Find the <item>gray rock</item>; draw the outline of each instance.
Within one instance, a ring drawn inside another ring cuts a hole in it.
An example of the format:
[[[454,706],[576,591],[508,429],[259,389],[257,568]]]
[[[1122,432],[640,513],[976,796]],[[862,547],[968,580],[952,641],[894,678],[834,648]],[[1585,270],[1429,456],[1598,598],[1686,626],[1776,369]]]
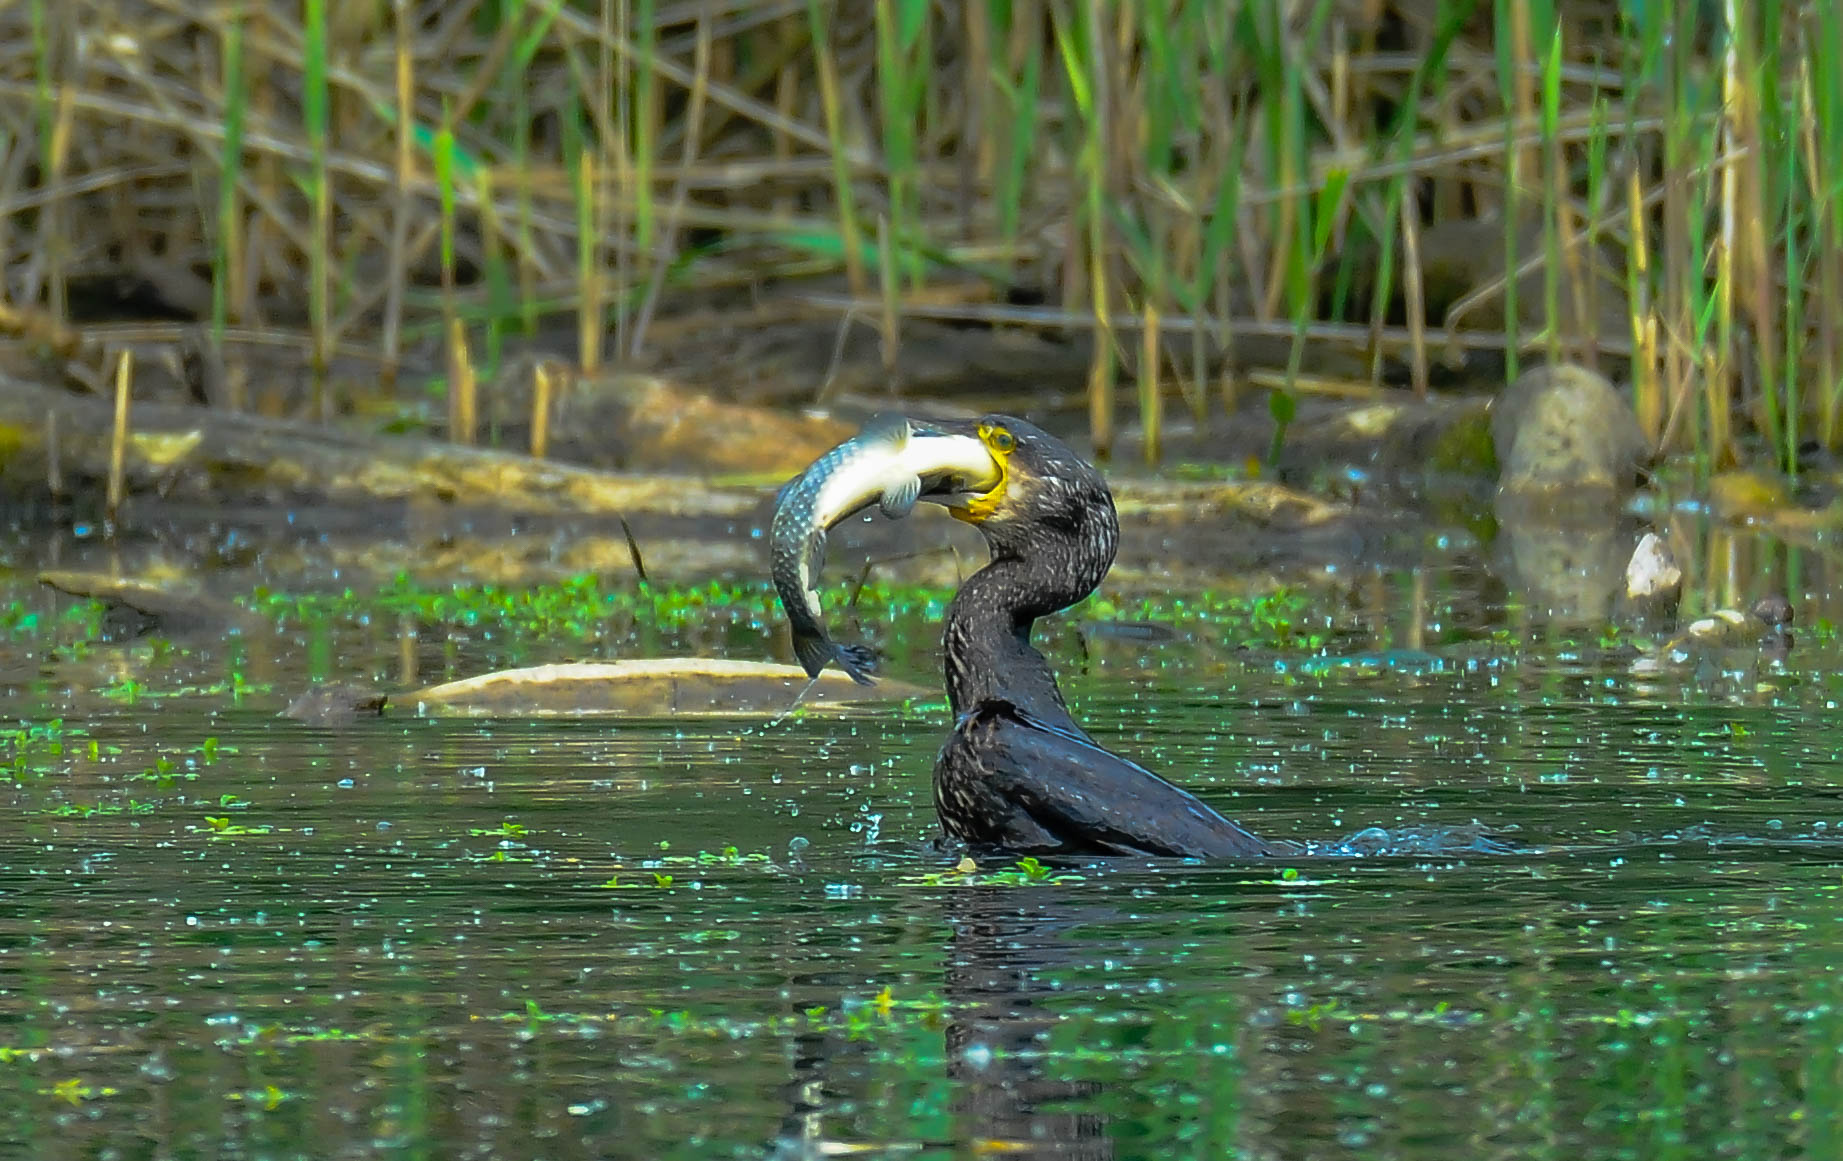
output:
[[[1622,494],[1632,489],[1649,448],[1628,399],[1601,375],[1574,365],[1554,365],[1530,369],[1508,387],[1494,404],[1491,427],[1500,466],[1500,492],[1562,496],[1571,493]]]

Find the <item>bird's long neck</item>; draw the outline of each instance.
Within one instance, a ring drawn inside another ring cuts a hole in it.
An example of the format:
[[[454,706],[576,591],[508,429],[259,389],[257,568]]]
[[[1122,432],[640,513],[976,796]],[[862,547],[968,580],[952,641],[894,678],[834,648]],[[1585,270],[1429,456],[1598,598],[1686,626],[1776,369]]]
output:
[[[1053,673],[1046,659],[1029,642],[1034,623],[1041,617],[1071,606],[1091,593],[1112,560],[1108,559],[1085,567],[1056,562],[1057,553],[1040,556],[999,555],[964,583],[948,609],[944,634],[946,684],[953,712],[958,715],[988,699],[1004,699],[1045,721],[1080,732],[1079,726],[1070,718]]]

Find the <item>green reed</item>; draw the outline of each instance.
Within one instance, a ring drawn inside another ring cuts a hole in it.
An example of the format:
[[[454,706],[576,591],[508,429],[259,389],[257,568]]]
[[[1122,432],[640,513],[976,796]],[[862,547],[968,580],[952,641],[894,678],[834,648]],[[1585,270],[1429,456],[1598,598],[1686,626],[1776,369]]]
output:
[[[1528,83],[1523,63],[1531,58],[1527,52],[1529,7],[1525,0],[1496,0],[1495,11],[1497,68],[1503,117],[1503,172],[1502,213],[1505,242],[1503,304],[1507,380],[1517,377],[1519,364],[1519,240],[1524,186],[1529,166],[1519,140],[1519,128],[1529,123]]]
[[[1545,159],[1544,210],[1542,217],[1544,246],[1544,300],[1546,319],[1543,329],[1547,359],[1552,364],[1561,362],[1563,315],[1561,305],[1561,283],[1563,271],[1562,236],[1562,218],[1568,212],[1565,161],[1559,141],[1561,97],[1562,30],[1557,24],[1549,32],[1541,79],[1541,125],[1542,155]],[[1508,285],[1516,283],[1516,267],[1510,266]],[[1585,319],[1572,320],[1578,325],[1585,325]],[[1506,234],[1514,235],[1513,227]]]

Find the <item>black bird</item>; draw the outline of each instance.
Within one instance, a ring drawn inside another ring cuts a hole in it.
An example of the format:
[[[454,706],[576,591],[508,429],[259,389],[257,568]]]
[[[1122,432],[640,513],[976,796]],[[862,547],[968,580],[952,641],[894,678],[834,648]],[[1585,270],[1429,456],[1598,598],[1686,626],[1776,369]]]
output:
[[[1090,596],[1112,565],[1118,542],[1118,519],[1110,492],[1100,474],[1061,441],[1023,420],[995,415],[970,421],[909,421],[916,436],[889,453],[892,474],[919,479],[918,498],[946,505],[952,515],[979,528],[990,546],[991,561],[965,581],[948,609],[944,634],[946,688],[956,723],[934,766],[934,801],[945,833],[970,843],[1020,853],[1249,858],[1299,852],[1297,844],[1266,842],[1152,772],[1099,746],[1069,714],[1051,667],[1029,641],[1035,623]],[[846,516],[876,501],[881,483],[798,524],[776,519],[776,559],[798,559],[803,545]],[[824,487],[829,472],[824,459],[782,491],[783,508]],[[784,604],[806,606],[804,579],[776,571]]]

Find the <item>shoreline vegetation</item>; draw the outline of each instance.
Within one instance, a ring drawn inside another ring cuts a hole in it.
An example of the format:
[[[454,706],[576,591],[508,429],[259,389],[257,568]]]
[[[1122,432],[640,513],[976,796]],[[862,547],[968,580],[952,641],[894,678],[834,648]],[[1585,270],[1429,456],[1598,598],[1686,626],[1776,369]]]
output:
[[[1706,477],[1738,463],[1796,475],[1802,453],[1843,443],[1843,340],[1832,304],[1843,295],[1843,14],[1818,2],[1725,8],[1683,0],[1559,5],[1531,0],[1406,0],[1397,3],[1038,0],[785,0],[510,0],[103,5],[31,1],[0,14],[11,59],[0,81],[0,247],[13,274],[0,330],[17,337],[6,370],[122,398],[164,367],[196,402],[320,422],[353,413],[379,427],[547,453],[552,405],[571,377],[655,365],[703,342],[713,316],[745,328],[766,309],[813,320],[819,334],[872,333],[891,390],[900,390],[904,340],[921,324],[1031,333],[1075,350],[1091,443],[1104,456],[1136,425],[1135,452],[1156,463],[1173,420],[1201,422],[1259,402],[1284,427],[1300,394],[1500,386],[1534,361],[1575,361],[1624,383],[1647,442]],[[831,377],[782,390],[776,403],[827,401]],[[512,444],[498,419],[513,396],[530,417]]]

